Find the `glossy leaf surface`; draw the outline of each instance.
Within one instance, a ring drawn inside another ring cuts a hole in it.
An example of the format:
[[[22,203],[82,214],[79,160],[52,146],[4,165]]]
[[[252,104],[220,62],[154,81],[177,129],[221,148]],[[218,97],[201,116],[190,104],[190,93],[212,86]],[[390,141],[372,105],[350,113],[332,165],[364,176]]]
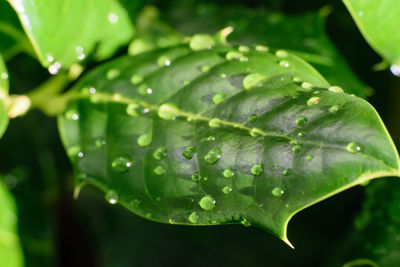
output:
[[[8,80],[8,73],[2,58],[0,54],[0,137],[2,136],[8,124],[8,119],[6,103],[8,96],[9,83]]]
[[[400,42],[400,34],[398,28],[398,23],[400,15],[400,6],[398,0],[386,0],[382,1],[370,0],[343,0],[344,4],[346,5],[357,25],[364,37],[371,46],[373,48],[384,58],[384,60],[391,64],[400,66],[400,46],[398,45]],[[398,71],[397,75],[400,75],[400,70],[396,70]]]
[[[11,196],[7,191],[3,184],[0,183],[0,245],[0,261],[3,266],[16,267],[23,266],[23,257],[21,249],[19,243],[19,239],[16,233],[17,231],[17,227],[16,223],[17,219],[15,204]]]
[[[302,209],[334,194],[370,179],[399,173],[397,152],[385,128],[375,110],[365,100],[343,93],[340,87],[333,87],[309,65],[297,57],[283,50],[266,51],[262,49],[221,47],[193,52],[188,46],[180,46],[131,57],[127,56],[103,65],[86,76],[75,87],[74,96],[64,115],[59,118],[59,127],[66,150],[75,167],[78,189],[85,184],[92,184],[105,191],[107,200],[112,204],[119,203],[139,215],[156,221],[190,225],[206,225],[236,223],[259,226],[288,242],[286,235],[287,223],[293,215]]]
[[[31,1],[25,0],[8,0],[17,12],[21,22],[35,49],[43,66],[50,66],[49,71],[55,75],[60,67],[67,67],[76,62],[84,61],[95,49],[95,56],[98,60],[107,58],[113,54],[117,48],[126,43],[132,38],[133,30],[128,14],[117,0],[63,0],[59,1],[47,0],[43,1],[35,0]]]

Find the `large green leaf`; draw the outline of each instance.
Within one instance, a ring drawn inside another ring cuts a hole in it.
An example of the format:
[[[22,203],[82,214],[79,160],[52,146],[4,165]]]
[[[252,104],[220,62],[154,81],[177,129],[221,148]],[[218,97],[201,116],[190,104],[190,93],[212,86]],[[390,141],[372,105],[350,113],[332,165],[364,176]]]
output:
[[[16,267],[23,266],[23,257],[21,249],[19,243],[19,239],[16,233],[17,231],[16,223],[17,221],[17,217],[15,205],[14,201],[2,183],[0,183],[0,261],[3,266]]]
[[[29,37],[43,66],[50,66],[49,71],[55,75],[60,67],[67,67],[76,62],[83,61],[96,47],[96,53],[94,56],[98,59],[103,59],[107,58],[113,54],[117,48],[126,43],[132,38],[133,30],[128,14],[117,0],[61,0],[57,1],[49,0],[8,0],[16,11],[25,30]]]
[[[400,75],[400,34],[398,28],[398,20],[400,16],[400,6],[398,0],[383,0],[379,1],[373,0],[343,0],[364,37],[374,50],[375,49],[388,63],[392,64],[392,72],[397,75]]]
[[[212,33],[218,30],[222,27],[233,26],[235,31],[228,37],[231,42],[241,44],[264,44],[274,48],[286,49],[299,56],[310,63],[331,83],[341,86],[347,93],[354,94],[360,97],[366,97],[371,93],[371,89],[361,82],[343,57],[330,40],[325,31],[325,21],[329,12],[329,8],[324,8],[317,12],[294,15],[287,15],[277,12],[261,9],[256,10],[243,7],[219,7],[215,4],[197,4],[191,5],[184,1],[184,5],[173,5],[169,8],[164,16],[167,22],[184,33],[191,35],[199,32]]]
[[[106,197],[111,204],[118,202],[137,214],[156,221],[190,225],[208,225],[233,223],[252,224],[266,229],[287,242],[286,231],[288,222],[295,213],[321,200],[355,185],[377,177],[399,174],[399,161],[396,149],[375,110],[361,98],[343,93],[339,87],[332,87],[309,64],[284,50],[266,51],[263,46],[256,49],[223,47],[200,50],[212,46],[213,41],[209,36],[197,35],[190,40],[190,47],[182,46],[142,54],[135,57],[126,56],[101,66],[89,74],[77,84],[65,114],[59,118],[59,126],[64,144],[76,172],[78,190],[85,184],[93,184],[106,192]]]
[[[8,124],[8,114],[6,104],[8,97],[9,82],[8,81],[8,73],[2,58],[0,54],[0,137],[2,136]]]

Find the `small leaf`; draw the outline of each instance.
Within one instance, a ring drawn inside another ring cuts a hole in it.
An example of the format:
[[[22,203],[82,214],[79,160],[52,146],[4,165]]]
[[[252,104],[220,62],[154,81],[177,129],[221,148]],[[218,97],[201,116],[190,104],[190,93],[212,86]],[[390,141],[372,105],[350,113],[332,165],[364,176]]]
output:
[[[56,74],[61,67],[69,67],[71,64],[82,61],[94,51],[96,45],[98,45],[95,56],[99,60],[107,58],[113,54],[117,48],[129,42],[133,34],[133,29],[127,13],[117,0],[64,0],[60,1],[44,0],[34,0],[30,1],[26,0],[8,0],[18,14],[21,23],[30,39],[43,66],[49,67],[50,74]]]
[[[284,52],[248,50],[245,61],[238,59],[226,60],[226,53],[240,52],[239,48],[223,46],[194,52],[186,45],[146,53],[133,57],[126,56],[103,65],[91,72],[76,85],[65,114],[77,114],[76,119],[64,115],[59,117],[59,127],[66,150],[77,147],[82,157],[70,156],[77,175],[77,189],[89,183],[118,196],[118,202],[139,215],[157,221],[191,225],[207,225],[233,223],[260,226],[289,243],[286,236],[286,229],[289,219],[300,210],[341,191],[374,178],[390,175],[399,175],[399,161],[396,149],[375,110],[361,98],[330,90],[330,84],[306,62],[285,51],[285,60],[291,64],[288,68],[278,65]],[[264,78],[245,89],[243,81],[255,73]],[[125,157],[123,172],[113,168],[113,161]],[[107,71],[118,68],[120,75],[112,80],[107,80]],[[157,62],[162,55],[172,60],[170,65],[160,66]],[[131,84],[133,74],[143,77],[141,84]],[[224,101],[216,105],[214,95],[224,93]],[[134,104],[137,111],[133,117],[126,108]],[[102,148],[95,145],[98,138],[106,141]],[[145,83],[148,93],[143,95],[139,89]],[[96,88],[94,95],[86,92],[89,87]],[[205,74],[200,68],[205,65],[211,67]],[[337,108],[335,112],[330,111],[333,105]]]
[[[3,135],[7,127],[9,119],[8,118],[7,103],[8,99],[9,81],[9,76],[2,58],[0,54],[0,137]]]
[[[392,64],[392,71],[395,75],[400,76],[400,46],[398,45],[400,42],[400,36],[398,27],[398,23],[400,15],[400,6],[398,0],[387,0],[383,1],[369,0],[342,0],[350,12],[359,29],[368,43],[384,58],[384,60]]]

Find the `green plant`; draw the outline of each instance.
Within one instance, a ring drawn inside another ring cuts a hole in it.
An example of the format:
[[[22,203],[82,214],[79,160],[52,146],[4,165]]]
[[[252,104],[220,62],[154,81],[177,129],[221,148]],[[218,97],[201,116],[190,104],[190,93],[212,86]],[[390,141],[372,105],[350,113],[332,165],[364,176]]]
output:
[[[71,170],[63,153],[55,151],[61,139],[74,171],[74,198],[97,194],[101,191],[80,192],[88,184],[103,191],[109,204],[120,204],[130,211],[148,220],[174,225],[203,225],[240,224],[264,229],[293,247],[287,235],[288,222],[299,211],[357,185],[367,186],[374,178],[400,176],[399,156],[395,144],[374,107],[364,99],[373,93],[357,76],[325,32],[325,20],[329,14],[350,18],[341,8],[347,7],[368,43],[383,57],[383,62],[374,66],[377,71],[389,68],[393,74],[399,75],[398,35],[395,18],[400,15],[400,7],[392,0],[381,2],[348,0],[322,7],[317,11],[292,15],[285,13],[288,1],[270,1],[269,10],[231,6],[225,3],[185,1],[134,1],[100,0],[40,1],[8,0],[0,3],[0,136],[9,128],[2,140],[3,182],[1,186],[0,227],[0,260],[7,260],[7,266],[48,266],[54,265],[59,252],[58,264],[69,265],[62,251],[53,248],[54,234],[63,240],[64,230],[54,231],[51,221],[64,221],[72,211]],[[400,201],[396,194],[400,185],[396,179],[384,179],[369,185],[361,213],[356,217],[351,241],[331,242],[329,256],[319,258],[313,264],[356,266],[363,264],[389,266],[398,264]],[[108,266],[153,265],[148,258],[129,262],[127,255],[118,259],[117,244],[126,242],[127,237],[107,237],[120,228],[111,225],[114,216],[99,211],[95,216],[104,216],[105,234],[96,236],[104,253],[97,264]],[[17,236],[14,203],[6,187],[14,194],[18,208],[20,243]],[[83,200],[81,218],[97,205]],[[242,261],[224,261],[223,264],[258,265],[247,258]],[[76,255],[77,259],[95,264],[90,256]],[[27,145],[13,145],[21,133]],[[29,210],[33,204],[40,215],[39,221]],[[380,236],[369,235],[370,231],[385,232]],[[129,233],[142,230],[128,225]],[[115,216],[120,219],[127,214],[125,210]],[[376,88],[376,96],[386,88]],[[58,138],[54,118],[58,119]],[[14,159],[23,154],[21,162]]]

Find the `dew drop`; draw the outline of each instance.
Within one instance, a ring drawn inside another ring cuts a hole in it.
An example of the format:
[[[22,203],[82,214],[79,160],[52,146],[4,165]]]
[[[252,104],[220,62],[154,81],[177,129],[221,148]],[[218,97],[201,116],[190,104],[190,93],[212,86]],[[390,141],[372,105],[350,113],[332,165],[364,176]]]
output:
[[[152,137],[151,134],[143,134],[140,136],[139,137],[137,141],[138,145],[142,147],[146,147],[150,145],[152,141]]]
[[[280,189],[282,188],[276,187],[271,191],[271,192],[273,196],[278,197],[284,196],[282,195],[285,193],[284,190]]]
[[[192,174],[191,178],[192,180],[197,182],[201,180],[201,176],[199,172],[196,172]]]
[[[146,84],[141,84],[138,88],[137,90],[139,94],[144,95],[148,95],[152,93],[152,89]]]
[[[252,74],[248,74],[243,80],[243,88],[246,90],[250,90],[254,88],[259,87],[263,85],[263,82],[267,80],[267,76],[259,73],[250,73]]]
[[[229,61],[235,60],[239,60],[242,56],[243,58],[243,54],[240,52],[235,51],[231,51],[226,54],[226,59]]]
[[[293,80],[295,82],[301,82],[301,79],[298,77],[293,77],[292,81]]]
[[[329,108],[329,112],[332,113],[334,113],[338,111],[339,110],[339,106],[337,105],[333,105],[333,106]]]
[[[300,133],[299,131],[297,135],[300,137],[304,137],[305,136],[305,132],[304,131],[300,131]]]
[[[130,80],[133,85],[136,85],[142,82],[143,80],[143,76],[139,75],[133,75]]]
[[[321,99],[320,97],[312,97],[308,99],[307,102],[307,106],[312,106],[317,104],[320,103]]]
[[[202,139],[201,141],[215,141],[215,137],[213,136],[209,136],[207,137]]]
[[[216,200],[211,196],[209,195],[205,195],[199,202],[199,206],[203,209],[207,211],[209,211],[213,210],[216,204]]]
[[[117,69],[110,69],[109,71],[108,69],[106,76],[108,80],[112,80],[119,76],[120,75],[120,71]]]
[[[161,160],[165,158],[167,154],[167,148],[162,146],[162,147],[157,148],[154,152],[153,154],[153,158],[157,160]]]
[[[227,170],[226,168],[223,172],[223,176],[226,178],[231,178],[235,175],[235,171],[233,169],[229,168]]]
[[[196,146],[189,146],[185,147],[185,148],[183,152],[183,156],[187,159],[189,160],[192,159],[196,151]]]
[[[108,17],[108,21],[112,24],[114,24],[118,22],[118,15],[117,15],[114,13],[109,13]]]
[[[284,171],[282,172],[284,176],[286,176],[290,175],[291,171],[290,169],[284,169],[286,170],[282,170]]]
[[[250,135],[254,137],[259,137],[264,135],[264,131],[258,128],[252,128],[250,132]]]
[[[138,207],[141,203],[142,202],[138,199],[135,199],[131,201],[130,204],[131,206]]]
[[[311,83],[307,82],[303,82],[301,85],[302,88],[309,90],[311,90],[313,86]]]
[[[264,165],[261,163],[257,164],[256,164],[251,167],[251,173],[256,176],[257,176],[261,175],[264,171]]]
[[[189,216],[188,218],[189,222],[194,224],[198,223],[199,217],[196,212],[192,212]]]
[[[295,121],[298,126],[304,126],[308,121],[306,117],[305,116],[301,116],[297,118],[296,121]]]
[[[75,120],[75,121],[79,119],[79,114],[77,110],[72,109],[67,111],[66,111],[64,116],[66,116],[64,117],[68,120]]]
[[[295,153],[297,153],[301,151],[302,147],[300,145],[296,145],[292,147],[292,151]]]
[[[108,202],[108,203],[113,204],[114,204],[118,203],[119,199],[119,196],[115,191],[111,190],[106,193],[105,198]]]
[[[256,45],[255,49],[257,50],[255,51],[265,52],[269,51],[269,48],[266,46],[260,45]]]
[[[135,117],[137,117],[143,114],[143,110],[139,105],[135,103],[132,103],[128,105],[126,109],[126,113],[130,116]]]
[[[217,119],[218,118],[214,118],[210,120],[208,124],[209,126],[209,127],[213,128],[217,128],[220,127],[221,120]]]
[[[174,104],[172,103],[166,103],[161,105],[158,111],[158,116],[163,119],[166,120],[171,120],[178,116],[180,112],[179,108]]]
[[[202,72],[208,72],[210,70],[210,66],[204,65],[206,66],[202,66],[201,69]]]
[[[212,149],[206,154],[204,158],[206,162],[210,164],[214,164],[218,162],[221,157],[222,153],[221,149],[219,148],[216,148]]]
[[[313,155],[308,155],[306,158],[307,161],[311,161],[313,159]]]
[[[332,86],[327,89],[330,91],[336,93],[342,93],[344,92],[342,88],[338,86]]]
[[[288,68],[289,66],[290,68],[290,63],[287,61],[283,60],[279,62],[279,66]]]
[[[254,122],[258,119],[258,115],[253,113],[254,114],[252,114],[248,117],[248,121],[250,122]]]
[[[240,222],[242,225],[246,227],[250,227],[251,226],[251,222],[245,218],[243,218]]]
[[[166,56],[160,56],[157,61],[157,65],[161,67],[166,66],[170,66],[171,62],[170,58]]]
[[[48,68],[49,73],[53,75],[56,75],[59,71],[60,67],[61,69],[61,64],[58,62],[54,62],[56,63],[51,64]]]
[[[225,194],[230,194],[232,192],[232,188],[228,186],[224,186],[226,187],[223,187],[222,192]]]
[[[288,57],[288,55],[287,51],[283,50],[277,50],[275,53],[276,56],[280,58],[284,58]]]
[[[97,139],[96,138],[95,143],[96,147],[100,148],[105,146],[106,144],[106,140],[101,138]]]
[[[116,158],[115,158],[112,163],[112,165],[111,165],[114,170],[121,173],[127,171],[132,165],[131,159],[129,157],[121,156]]]
[[[213,102],[216,106],[217,105],[221,103],[225,100],[226,96],[226,94],[222,92],[222,93],[215,94],[213,97]]]
[[[238,47],[238,51],[243,52],[241,53],[246,53],[250,52],[250,48],[247,46],[242,45]]]
[[[210,49],[215,45],[215,42],[212,36],[205,34],[197,34],[190,38],[189,46],[192,50],[197,51],[201,50]]]
[[[77,178],[79,181],[83,181],[87,179],[87,174],[83,173],[79,173],[77,176]]]
[[[71,160],[75,162],[83,158],[84,156],[84,154],[81,147],[79,146],[73,146],[68,149],[67,153]]]
[[[4,72],[2,73],[1,73],[0,77],[5,80],[9,79],[8,78],[8,74]]]
[[[400,65],[393,65],[390,67],[390,71],[391,71],[393,75],[398,76],[400,77]]]
[[[153,171],[156,175],[160,176],[164,175],[166,171],[164,167],[162,166],[157,166]]]
[[[355,142],[351,142],[346,146],[346,150],[351,153],[356,153],[361,151],[361,148],[359,144]]]

